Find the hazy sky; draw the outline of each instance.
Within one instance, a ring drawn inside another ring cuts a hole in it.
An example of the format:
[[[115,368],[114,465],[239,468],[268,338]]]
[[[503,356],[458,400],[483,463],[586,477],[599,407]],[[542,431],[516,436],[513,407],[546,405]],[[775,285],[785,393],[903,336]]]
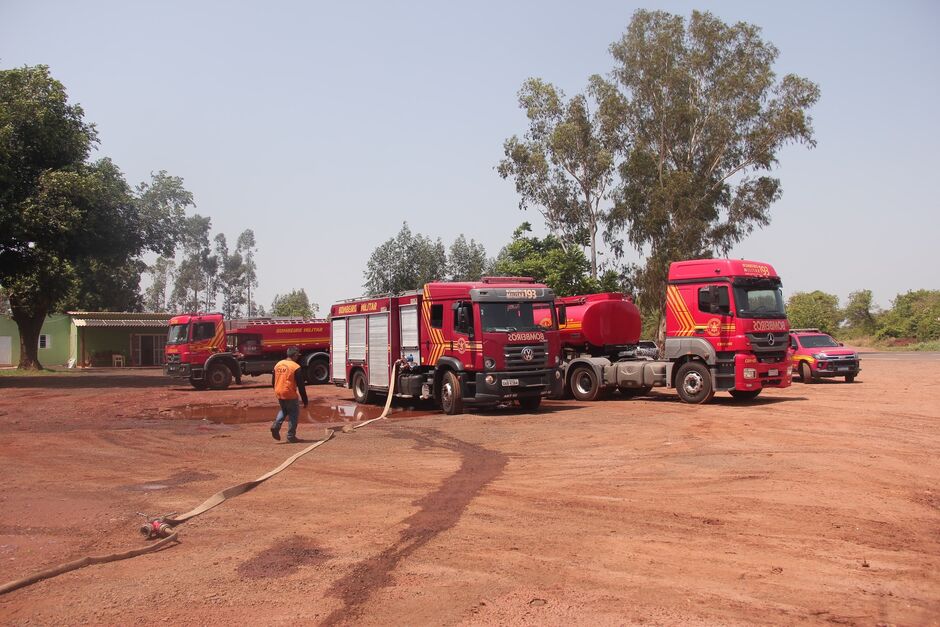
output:
[[[526,77],[539,76],[572,94],[583,89],[590,74],[606,74],[614,66],[607,47],[621,36],[636,8],[662,9],[688,16],[693,8],[709,9],[727,22],[742,20],[757,24],[780,51],[776,72],[801,74],[820,84],[823,97],[813,110],[818,148],[789,147],[779,155],[783,197],[772,209],[772,224],[733,249],[732,256],[770,261],[782,276],[786,293],[819,289],[845,297],[853,290],[871,288],[880,306],[909,289],[939,289],[940,203],[937,188],[940,142],[940,3],[934,2],[577,2],[126,2],[57,2],[0,0],[0,68],[46,63],[100,130],[100,154],[113,158],[133,185],[161,168],[182,177],[197,201],[196,209],[232,242],[245,227],[254,229],[259,244],[260,302],[267,307],[275,294],[302,287],[324,312],[334,300],[361,295],[365,264],[372,250],[408,222],[413,230],[450,243],[460,233],[480,241],[493,257],[524,219],[543,229],[537,212],[520,212],[513,184],[495,174],[505,138],[525,132],[526,120],[515,98]]]

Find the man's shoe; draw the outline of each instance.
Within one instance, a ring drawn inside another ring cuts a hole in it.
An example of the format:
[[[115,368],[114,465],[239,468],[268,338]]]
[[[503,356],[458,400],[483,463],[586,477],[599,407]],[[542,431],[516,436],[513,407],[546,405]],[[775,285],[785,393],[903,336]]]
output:
[[[279,440],[281,439],[279,429],[275,428],[277,427],[271,426],[270,431],[272,436],[275,440]]]
[[[290,443],[297,443],[301,441],[298,438],[290,436],[287,437],[287,442]]]

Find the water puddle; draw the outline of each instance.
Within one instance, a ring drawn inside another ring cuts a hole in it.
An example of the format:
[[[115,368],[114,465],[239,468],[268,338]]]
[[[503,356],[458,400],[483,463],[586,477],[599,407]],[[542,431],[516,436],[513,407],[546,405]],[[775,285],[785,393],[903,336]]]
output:
[[[202,421],[227,425],[272,422],[278,412],[277,405],[263,406],[249,406],[237,403],[221,404],[194,404],[168,412],[163,416],[175,419]],[[378,417],[382,414],[384,406],[343,403],[330,404],[311,402],[306,408],[300,407],[299,423],[310,423],[325,426],[359,422]],[[433,412],[429,409],[392,405],[389,414],[389,419],[400,419],[426,415]]]

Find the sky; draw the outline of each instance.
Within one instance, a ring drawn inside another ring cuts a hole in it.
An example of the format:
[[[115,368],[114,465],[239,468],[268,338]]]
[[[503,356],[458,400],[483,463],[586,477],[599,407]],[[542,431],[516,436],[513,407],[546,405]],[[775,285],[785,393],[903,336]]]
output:
[[[686,16],[694,9],[708,10],[725,21],[756,23],[779,50],[777,74],[796,73],[820,84],[822,98],[812,110],[817,147],[790,146],[781,151],[773,174],[781,179],[783,196],[771,209],[772,223],[737,245],[729,256],[771,262],[783,279],[785,293],[820,290],[838,295],[843,305],[852,290],[872,289],[876,304],[886,308],[897,294],[916,289],[940,289],[935,245],[940,247],[940,115],[940,3],[931,1],[871,2],[610,2],[606,1],[446,2],[136,2],[0,0],[0,68],[46,64],[101,135],[97,155],[111,157],[133,186],[161,169],[183,178],[197,205],[193,211],[212,218],[213,233],[224,232],[231,244],[243,229],[253,229],[258,243],[259,286],[256,300],[267,307],[275,295],[302,288],[325,314],[331,302],[360,295],[370,252],[408,223],[412,231],[451,243],[460,233],[481,243],[494,257],[523,220],[545,233],[539,213],[519,210],[513,182],[501,179],[495,170],[506,138],[526,132],[526,119],[516,94],[527,77],[541,77],[571,94],[582,92],[591,74],[607,74],[615,66],[608,47],[623,34],[635,9],[659,9]],[[640,254],[627,248],[627,261],[643,261]]]

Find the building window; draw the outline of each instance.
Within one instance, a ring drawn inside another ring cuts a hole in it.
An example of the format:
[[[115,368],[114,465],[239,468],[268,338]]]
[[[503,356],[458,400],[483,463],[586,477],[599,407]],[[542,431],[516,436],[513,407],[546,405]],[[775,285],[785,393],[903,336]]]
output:
[[[39,337],[39,349],[46,349],[51,348],[52,343],[52,339],[50,335],[41,334]]]

